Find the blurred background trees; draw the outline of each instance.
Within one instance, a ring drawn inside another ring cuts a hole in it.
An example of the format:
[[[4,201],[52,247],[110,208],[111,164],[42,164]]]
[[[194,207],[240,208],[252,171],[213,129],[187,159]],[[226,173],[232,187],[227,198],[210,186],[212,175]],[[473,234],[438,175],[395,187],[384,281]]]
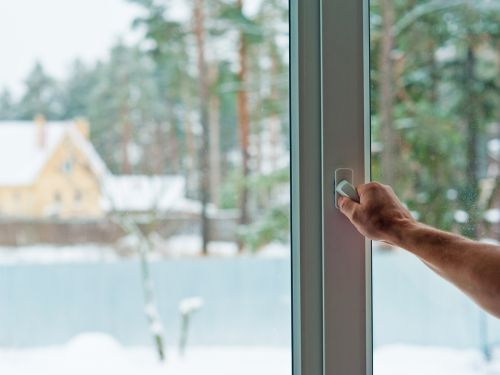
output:
[[[283,0],[247,4],[242,0],[194,0],[188,3],[175,0],[124,0],[137,5],[138,15],[131,26],[143,36],[134,45],[118,40],[110,50],[107,58],[92,64],[74,61],[64,79],[58,80],[48,75],[38,62],[25,80],[24,95],[15,99],[7,89],[0,93],[0,119],[32,120],[39,113],[51,121],[84,117],[91,123],[91,141],[114,174],[183,174],[188,182],[189,196],[201,202],[201,232],[205,254],[209,240],[208,216],[218,209],[232,210],[240,217],[240,249],[248,248],[255,249],[278,237],[287,242],[288,207],[283,202],[287,195],[288,174],[278,179],[288,167],[288,3]],[[268,209],[276,207],[286,218],[266,231],[262,229],[262,222],[269,222]],[[280,236],[269,235],[277,225]]]
[[[64,80],[53,79],[38,62],[26,77],[23,95],[14,96],[7,89],[0,91],[0,118],[32,120],[35,115],[43,114],[50,120],[86,117],[92,125],[92,141],[112,171],[124,174],[183,174],[188,182],[189,196],[201,201],[203,245],[205,252],[208,241],[208,216],[216,209],[234,210],[239,216],[241,247],[256,249],[274,238],[287,239],[288,201],[288,6],[285,0],[254,1],[238,0],[195,0],[186,3],[175,0],[128,0],[138,6],[138,16],[131,27],[139,31],[143,37],[135,44],[116,41],[107,58],[90,65],[75,60]],[[476,2],[461,0],[375,0],[371,2],[372,164],[374,179],[390,184],[420,220],[445,229],[456,229],[471,237],[478,237],[484,223],[483,214],[491,206],[491,199],[482,198],[481,182],[488,177],[492,160],[487,146],[500,132],[500,1]]]
[[[393,1],[379,0],[371,3],[372,83],[372,102],[374,177],[392,185],[414,213],[424,222],[446,229],[456,229],[473,238],[479,238],[484,211],[489,208],[486,200],[481,198],[481,182],[489,176],[489,167],[492,162],[487,146],[498,126],[500,59],[499,41],[500,1],[483,2],[434,0],[426,1]]]

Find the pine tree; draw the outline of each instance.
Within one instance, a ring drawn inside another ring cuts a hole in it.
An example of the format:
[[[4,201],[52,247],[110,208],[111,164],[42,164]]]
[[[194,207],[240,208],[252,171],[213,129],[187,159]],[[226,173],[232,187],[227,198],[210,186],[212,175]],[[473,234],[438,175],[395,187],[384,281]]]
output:
[[[12,120],[16,119],[18,115],[17,111],[16,104],[12,95],[10,91],[5,87],[0,94],[0,120]]]
[[[55,80],[47,74],[40,62],[37,61],[25,81],[25,87],[24,94],[19,104],[19,117],[24,120],[31,120],[38,115],[42,115],[47,119],[52,120],[61,118],[62,112],[62,107],[60,91]]]

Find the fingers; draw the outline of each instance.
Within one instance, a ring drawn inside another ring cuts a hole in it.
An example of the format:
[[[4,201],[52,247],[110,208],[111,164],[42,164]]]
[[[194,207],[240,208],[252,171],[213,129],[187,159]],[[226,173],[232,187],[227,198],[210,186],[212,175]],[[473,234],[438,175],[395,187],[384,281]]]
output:
[[[338,204],[341,212],[345,215],[350,219],[352,220],[353,215],[356,208],[359,204],[348,198],[344,197],[340,197],[339,200]]]
[[[356,188],[359,194],[363,194],[368,191],[382,188],[385,186],[377,182],[369,182],[367,183],[358,185],[357,188]]]

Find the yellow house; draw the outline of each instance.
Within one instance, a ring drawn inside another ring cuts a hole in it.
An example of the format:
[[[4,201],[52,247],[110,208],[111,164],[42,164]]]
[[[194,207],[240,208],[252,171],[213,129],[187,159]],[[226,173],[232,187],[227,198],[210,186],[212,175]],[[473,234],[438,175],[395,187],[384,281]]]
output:
[[[0,122],[0,217],[42,218],[50,217],[71,218],[84,218],[88,219],[102,217],[105,213],[102,207],[101,181],[108,174],[108,170],[89,140],[89,124],[82,120],[71,122],[46,122],[41,116],[31,122]]]

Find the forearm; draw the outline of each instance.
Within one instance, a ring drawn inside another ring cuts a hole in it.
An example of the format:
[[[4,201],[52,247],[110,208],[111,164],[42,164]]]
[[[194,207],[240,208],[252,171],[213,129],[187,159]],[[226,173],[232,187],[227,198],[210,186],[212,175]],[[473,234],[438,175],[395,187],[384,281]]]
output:
[[[395,245],[405,249],[414,254],[427,264],[436,272],[458,287],[484,308],[500,318],[500,247],[493,245],[475,242],[458,235],[441,231],[418,223],[410,223],[394,233],[391,240]]]

